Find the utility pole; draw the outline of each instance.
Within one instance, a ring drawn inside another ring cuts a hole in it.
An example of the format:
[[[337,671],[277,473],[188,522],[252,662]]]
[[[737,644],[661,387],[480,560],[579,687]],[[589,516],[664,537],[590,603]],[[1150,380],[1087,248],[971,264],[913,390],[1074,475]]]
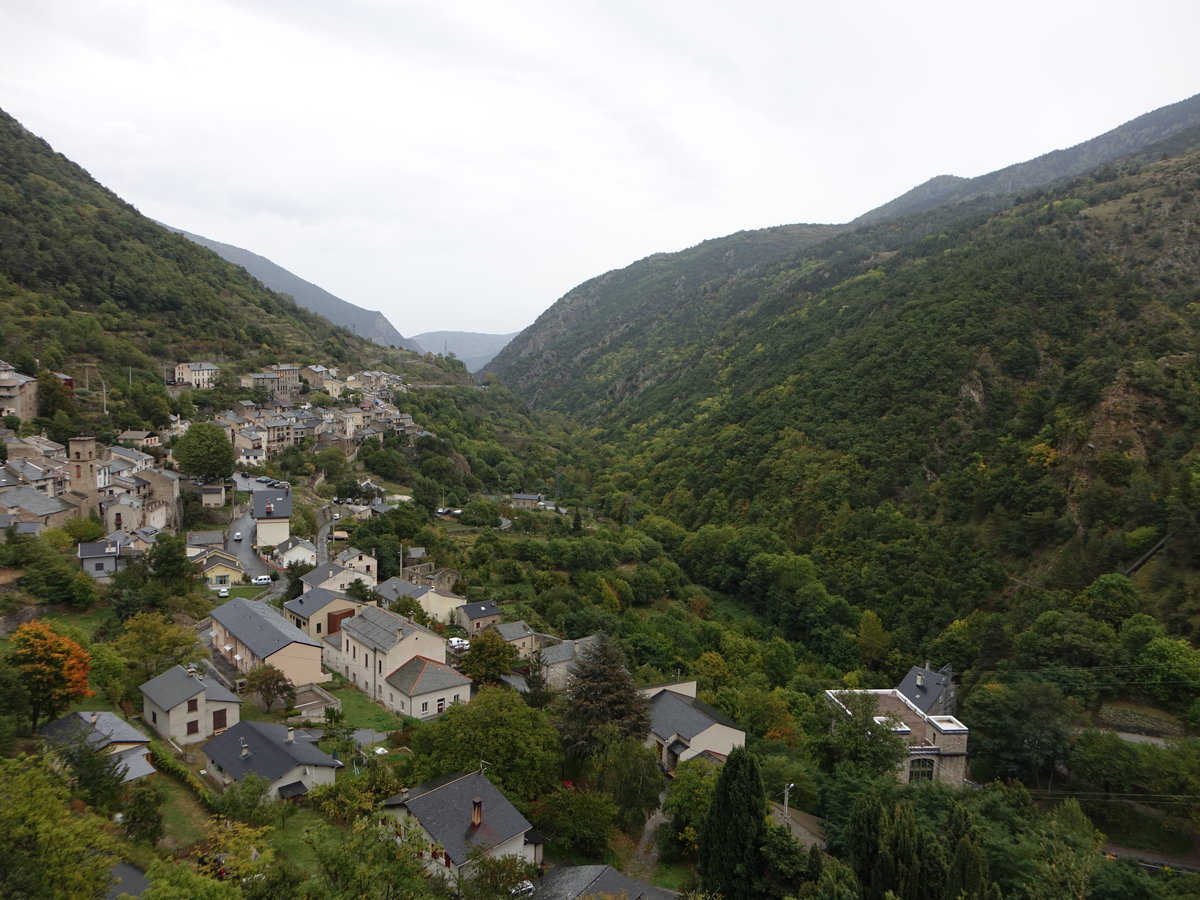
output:
[[[795,786],[794,783],[786,783],[784,789],[784,823],[788,830],[790,835],[792,831],[789,812],[789,800],[790,790]]]

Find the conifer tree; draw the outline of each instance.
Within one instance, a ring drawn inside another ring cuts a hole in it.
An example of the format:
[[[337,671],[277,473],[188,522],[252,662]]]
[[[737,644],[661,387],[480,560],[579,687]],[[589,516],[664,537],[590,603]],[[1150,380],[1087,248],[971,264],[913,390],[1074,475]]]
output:
[[[562,734],[568,752],[579,758],[590,756],[597,747],[597,731],[604,725],[615,725],[623,738],[645,740],[650,724],[648,703],[636,686],[626,665],[624,653],[615,638],[602,633],[584,651],[567,687],[566,702],[561,721]]]
[[[767,808],[757,758],[743,747],[736,747],[730,754],[719,776],[701,834],[698,860],[702,886],[705,890],[728,897],[743,896],[747,885],[755,882],[763,868],[762,849],[765,834]]]

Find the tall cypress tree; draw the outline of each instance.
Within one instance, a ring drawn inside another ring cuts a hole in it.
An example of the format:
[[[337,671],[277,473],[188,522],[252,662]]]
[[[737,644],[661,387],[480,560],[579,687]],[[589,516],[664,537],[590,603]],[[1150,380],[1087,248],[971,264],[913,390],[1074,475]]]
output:
[[[767,807],[757,758],[743,747],[736,747],[730,754],[718,778],[712,801],[701,832],[699,851],[699,869],[703,889],[731,898],[745,895],[748,885],[753,884],[763,868],[762,849],[766,826]]]

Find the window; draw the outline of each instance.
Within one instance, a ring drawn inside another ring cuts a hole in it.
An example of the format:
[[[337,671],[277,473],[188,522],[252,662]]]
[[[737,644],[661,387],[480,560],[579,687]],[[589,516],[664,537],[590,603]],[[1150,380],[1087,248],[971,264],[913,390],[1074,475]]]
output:
[[[316,633],[320,634],[322,630],[322,624],[318,622],[316,625]]]
[[[924,781],[933,781],[934,773],[935,764],[933,759],[925,758],[917,758],[910,761],[909,774],[909,782]]]
[[[378,667],[378,672],[381,673],[382,671],[382,661],[381,659],[377,659]]]
[[[103,571],[104,566],[103,562],[96,562],[94,566],[95,571]]]
[[[188,700],[187,712],[194,712],[198,711],[198,698],[192,698]]]
[[[199,733],[199,724],[198,720],[190,720],[187,724],[186,732],[190,735]]]
[[[151,711],[152,722],[153,724],[157,724],[157,715],[156,711]]]
[[[424,712],[428,712],[428,708],[429,706],[428,702],[422,702],[421,710],[424,714]]]
[[[227,726],[227,710],[224,709],[214,710],[212,717],[214,731],[224,730]]]

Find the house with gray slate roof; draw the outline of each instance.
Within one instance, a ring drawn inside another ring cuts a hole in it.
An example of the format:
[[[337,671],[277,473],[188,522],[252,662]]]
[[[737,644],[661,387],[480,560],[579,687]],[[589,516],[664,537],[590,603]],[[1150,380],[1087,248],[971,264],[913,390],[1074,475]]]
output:
[[[496,631],[506,643],[516,648],[519,658],[528,659],[539,647],[543,636],[536,632],[525,622],[520,620],[515,622],[498,624],[490,626],[490,630]]]
[[[542,648],[539,653],[545,666],[545,675],[548,686],[554,690],[560,691],[564,689],[582,654],[598,639],[593,635],[573,640],[565,640]]]
[[[177,665],[139,686],[143,697],[143,720],[163,736],[180,745],[204,741],[238,723],[242,700],[214,679],[207,680],[196,671]]]
[[[415,787],[394,796],[384,802],[384,810],[402,821],[409,816],[419,825],[424,839],[433,849],[422,857],[427,871],[451,878],[471,866],[473,852],[493,859],[514,854],[532,865],[541,865],[544,841],[521,814],[480,771],[447,776]]]
[[[499,624],[502,618],[502,612],[494,602],[489,600],[482,602],[471,602],[460,605],[455,612],[456,622],[467,631],[469,637],[489,626]]]
[[[423,656],[440,663],[445,663],[446,643],[441,636],[403,616],[377,607],[364,607],[358,614],[342,622],[340,649],[336,650],[328,639],[325,643],[327,665],[340,671],[363,692],[374,699],[384,701],[386,677],[416,656]]]
[[[74,711],[44,726],[39,734],[55,747],[64,747],[78,741],[86,742],[93,752],[117,756],[124,783],[156,772],[149,760],[149,738],[132,725],[114,713],[103,711]]]
[[[339,631],[344,620],[355,615],[367,605],[345,593],[315,587],[284,604],[285,615],[293,624],[311,637],[320,640]]]
[[[473,680],[446,665],[423,656],[416,656],[385,677],[384,704],[396,713],[422,719],[428,719],[439,715],[452,704],[469,702],[472,696]]]
[[[667,772],[673,771],[678,763],[703,755],[722,762],[735,747],[745,745],[745,734],[732,719],[710,706],[696,699],[696,681],[688,681],[642,688],[642,692],[649,700],[651,724],[645,745],[655,749],[659,762]]]
[[[319,749],[315,742],[297,738],[295,729],[279,724],[243,720],[212,740],[203,748],[211,775],[225,786],[252,773],[270,781],[268,796],[289,799],[306,793],[317,785],[333,784],[337,770],[343,764]]]
[[[274,665],[282,671],[294,685],[317,683],[328,680],[321,667],[321,644],[285,619],[282,614],[267,604],[236,597],[212,611],[212,645],[214,654],[220,654],[241,672],[246,672],[260,664]]]
[[[292,498],[288,490],[269,489],[254,491],[251,496],[251,514],[255,521],[256,532],[254,541],[257,547],[274,547],[286,541],[290,536],[290,518],[292,514]]]

